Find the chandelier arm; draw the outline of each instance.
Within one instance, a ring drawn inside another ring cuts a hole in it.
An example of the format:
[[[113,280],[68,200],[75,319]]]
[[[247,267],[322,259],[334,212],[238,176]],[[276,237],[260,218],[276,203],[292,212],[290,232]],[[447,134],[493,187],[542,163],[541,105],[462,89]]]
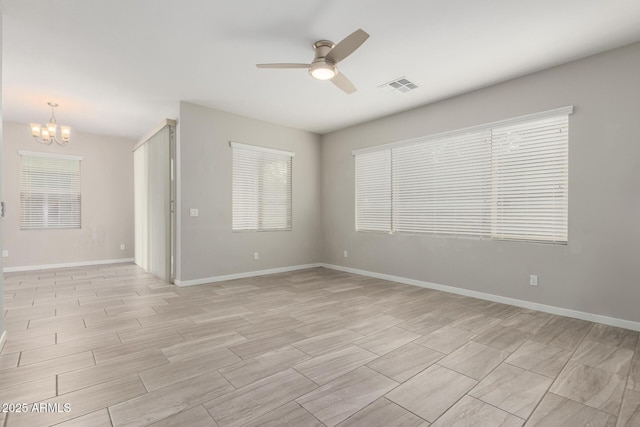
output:
[[[33,138],[38,142],[47,145],[51,145],[51,144],[55,138],[56,137],[50,137],[48,141],[46,141],[37,136],[33,136]]]

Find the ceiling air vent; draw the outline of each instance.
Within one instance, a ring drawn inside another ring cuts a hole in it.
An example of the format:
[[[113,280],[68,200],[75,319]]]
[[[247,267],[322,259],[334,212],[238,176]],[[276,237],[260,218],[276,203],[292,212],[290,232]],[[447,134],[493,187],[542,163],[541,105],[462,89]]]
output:
[[[410,81],[404,77],[399,78],[379,86],[379,88],[386,92],[398,92],[405,93],[413,90],[418,88],[418,85]]]

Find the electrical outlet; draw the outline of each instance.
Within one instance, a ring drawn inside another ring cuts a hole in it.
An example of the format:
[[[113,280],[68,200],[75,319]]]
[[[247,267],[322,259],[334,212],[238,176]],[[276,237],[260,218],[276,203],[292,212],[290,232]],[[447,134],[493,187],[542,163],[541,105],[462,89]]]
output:
[[[7,250],[2,250],[2,257],[7,258],[5,257],[9,257],[9,251]]]
[[[258,252],[254,252],[254,260],[259,260],[259,254]]]
[[[346,250],[344,250],[343,254],[344,258],[347,258],[348,256],[348,251]]]
[[[196,208],[191,208],[189,212],[191,217],[198,217],[199,215],[199,210]]]
[[[530,275],[530,279],[529,284],[532,286],[537,286],[538,284],[538,276],[536,275]]]
[[[120,244],[120,250],[125,250],[125,246],[126,248],[125,244]]]

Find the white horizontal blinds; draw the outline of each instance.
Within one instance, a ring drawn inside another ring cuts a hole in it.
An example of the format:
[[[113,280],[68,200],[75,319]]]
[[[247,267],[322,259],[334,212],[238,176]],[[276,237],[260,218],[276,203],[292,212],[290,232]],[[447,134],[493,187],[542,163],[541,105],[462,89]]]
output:
[[[572,106],[424,138],[356,151],[356,230],[474,236],[490,238],[566,244],[568,224],[568,116],[573,110]]]
[[[492,129],[492,156],[494,203],[493,214],[493,237],[501,239],[530,240],[562,243],[567,242],[568,212],[568,116],[566,114]]]
[[[377,231],[392,232],[392,204],[391,157],[391,149],[366,153],[355,156],[356,180],[356,231]]]
[[[48,156],[37,153],[31,155],[21,151],[20,156],[21,169],[20,174],[20,228],[24,230],[33,229],[48,229],[81,228],[81,223],[80,162],[80,158],[67,158],[60,156]]]
[[[469,133],[448,136],[443,138],[421,141],[392,149],[393,205],[394,231],[477,236],[488,236],[490,231],[488,220],[490,208],[491,153],[490,136],[488,129]]]
[[[232,226],[233,230],[253,230],[258,231],[281,230],[291,230],[292,226],[292,154],[275,150],[264,149],[233,143],[232,148]]]
[[[234,148],[232,154],[233,158],[232,169],[232,230],[259,230],[259,212],[260,190],[259,175],[258,171],[259,167],[257,154],[247,150],[243,150]]]
[[[262,184],[259,201],[260,215],[260,229],[265,230],[289,230],[292,226],[292,211],[291,206],[292,194],[292,158],[288,156],[277,155],[269,153],[262,153],[261,168],[260,172]]]

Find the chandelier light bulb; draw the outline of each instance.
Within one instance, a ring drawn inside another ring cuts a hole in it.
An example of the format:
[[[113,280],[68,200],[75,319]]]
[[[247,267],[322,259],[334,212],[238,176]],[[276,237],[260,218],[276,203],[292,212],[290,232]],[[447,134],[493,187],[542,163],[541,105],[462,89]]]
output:
[[[32,136],[36,137],[40,137],[41,135],[41,127],[39,124],[31,123],[30,125],[32,133]]]
[[[71,130],[69,126],[61,126],[61,135],[62,139],[64,142],[68,142],[70,139],[70,130]]]
[[[52,122],[49,122],[47,125],[47,129],[50,134],[52,135],[56,133],[57,127],[56,123]]]

